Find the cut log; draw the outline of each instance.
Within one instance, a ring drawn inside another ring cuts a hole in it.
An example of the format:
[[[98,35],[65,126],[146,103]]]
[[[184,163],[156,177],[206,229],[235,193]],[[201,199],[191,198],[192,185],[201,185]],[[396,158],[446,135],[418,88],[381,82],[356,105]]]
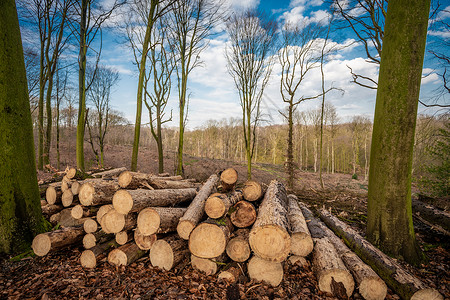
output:
[[[274,287],[279,285],[283,278],[283,267],[280,262],[268,261],[254,255],[250,260],[247,266],[249,278],[259,281],[263,281],[269,284]]]
[[[85,175],[82,171],[78,170],[75,168],[67,168],[66,171],[65,177],[68,179],[83,179]]]
[[[93,233],[97,231],[98,227],[98,223],[94,219],[90,218],[86,218],[83,224],[83,227],[86,233]]]
[[[307,226],[305,219],[299,206],[297,197],[294,195],[288,195],[289,206],[288,213],[288,218],[290,227],[291,243],[291,253],[295,255],[302,256],[306,256],[313,251],[314,244]]]
[[[191,254],[191,264],[193,268],[198,270],[206,274],[207,275],[211,275],[216,274],[219,268],[219,265],[224,263],[226,260],[226,255],[222,255],[218,257],[210,259],[206,258],[201,258]]]
[[[69,227],[83,225],[83,224],[85,220],[84,218],[78,219],[74,219],[71,215],[71,208],[65,208],[59,212],[54,214],[50,216],[49,220],[52,225],[54,225],[59,224],[60,226]]]
[[[196,256],[202,258],[210,258],[219,257],[225,250],[232,231],[233,227],[228,218],[218,219],[220,220],[209,219],[197,226],[191,233],[189,239],[189,251]]]
[[[82,240],[84,233],[84,229],[80,226],[76,227],[67,227],[63,228],[50,232],[39,234],[34,238],[32,244],[32,248],[35,254],[39,256],[43,256],[47,254],[51,251],[55,251],[64,247],[78,242]]]
[[[258,211],[258,216],[249,234],[249,243],[251,248],[256,255],[263,259],[276,262],[284,261],[287,257],[291,248],[291,240],[288,232],[289,226],[287,218],[287,210],[288,208],[286,191],[283,184],[274,179],[269,185]]]
[[[79,204],[74,206],[71,209],[71,216],[75,219],[80,219],[84,217],[92,217],[96,215],[99,209],[98,207],[85,207]]]
[[[101,244],[105,242],[113,239],[115,237],[111,234],[107,234],[102,230],[99,231],[95,232],[84,235],[83,240],[83,246],[85,249],[89,249],[97,245],[97,244]]]
[[[445,234],[449,235],[450,229],[450,214],[447,212],[438,209],[428,204],[423,202],[416,199],[412,199],[412,207],[414,215],[418,217],[427,221],[432,224],[432,227]]]
[[[149,207],[140,211],[137,218],[137,229],[144,235],[150,235],[156,233],[165,233],[172,232],[176,231],[179,219],[183,216],[187,209],[185,208],[158,207],[157,207]]]
[[[221,194],[213,196],[208,197],[205,203],[205,213],[211,218],[217,219],[222,217],[227,214],[231,206],[232,206],[238,201],[242,200],[242,191],[237,190],[226,194]]]
[[[73,205],[73,204],[78,202],[78,201],[77,197],[74,197],[73,194],[70,189],[68,189],[64,191],[61,197],[61,202],[64,207],[69,207]]]
[[[128,233],[128,231],[122,231],[115,234],[115,240],[119,245],[123,245],[127,243],[131,240],[131,234]]]
[[[212,174],[202,187],[189,206],[182,218],[180,218],[177,228],[178,235],[183,239],[188,240],[191,233],[194,228],[200,221],[204,213],[204,208],[206,200],[213,191],[218,181],[218,175]]]
[[[118,176],[123,172],[127,170],[127,168],[126,167],[122,167],[120,168],[116,168],[109,170],[92,174],[91,176],[95,178],[111,178],[117,176]]]
[[[244,265],[236,263],[232,263],[223,270],[218,274],[218,278],[230,282],[228,283],[233,283],[238,282],[241,275],[244,275]]]
[[[251,252],[250,247],[248,242],[249,230],[247,229],[239,229],[233,233],[232,237],[227,244],[226,248],[226,252],[229,257],[234,261],[239,262],[243,262],[247,260],[250,256]]]
[[[62,194],[61,187],[51,185],[47,188],[46,193],[46,200],[48,204],[52,204],[59,203],[61,202],[61,198]]]
[[[187,248],[187,241],[178,237],[177,235],[172,235],[163,239],[162,239],[155,242],[150,250],[150,259],[151,263],[154,267],[158,267],[164,270],[168,271],[177,265],[186,258],[190,251]]]
[[[325,210],[320,210],[320,217],[336,234],[343,239],[347,246],[357,253],[364,262],[372,267],[375,272],[400,296],[405,299],[443,299],[443,296],[436,290],[429,287],[391,258],[386,255],[362,237],[349,226],[341,221]]]
[[[233,168],[228,168],[223,171],[220,176],[221,183],[223,191],[228,191],[233,189],[236,184],[238,179],[238,175],[237,171]]]
[[[85,235],[84,236],[82,241],[84,249],[89,249],[97,245],[97,241],[95,235],[93,233],[89,233]]]
[[[105,252],[110,249],[113,248],[118,247],[117,243],[112,240],[95,246],[90,249],[86,250],[83,251],[80,257],[80,262],[83,267],[88,268],[94,268],[96,267],[97,263],[102,256],[106,256]]]
[[[288,259],[288,260],[292,265],[297,264],[300,266],[305,267],[309,265],[309,262],[304,258],[306,257],[295,255],[291,255]]]
[[[114,209],[113,208],[112,204],[109,204],[101,206],[97,212],[96,218],[99,224],[101,224],[101,221],[104,215],[112,209]]]
[[[135,214],[129,214],[125,215],[118,212],[114,209],[110,209],[101,219],[101,225],[103,230],[108,233],[117,233],[124,230],[128,230],[136,226],[137,218]]]
[[[263,195],[263,190],[261,186],[258,182],[252,180],[248,180],[250,181],[245,182],[243,190],[243,196],[245,200],[250,201],[256,201],[260,199]]]
[[[79,200],[82,205],[89,206],[94,206],[106,204],[111,204],[114,193],[119,189],[119,187],[116,181],[92,180],[84,182],[79,191]]]
[[[42,212],[45,216],[49,217],[54,214],[59,212],[65,208],[62,205],[48,204],[47,205],[41,206]]]
[[[66,177],[63,177],[63,179],[61,183],[61,190],[63,193],[68,190],[70,189],[71,185],[71,180]]]
[[[192,187],[187,189],[175,189],[153,190],[140,189],[136,190],[118,190],[114,195],[112,202],[115,209],[122,214],[126,214],[130,212],[137,212],[147,207],[156,206],[163,206],[161,207],[173,206],[179,203],[192,200],[196,195],[196,190]]]
[[[41,205],[42,206],[40,207],[45,206],[49,203],[45,200],[40,199],[42,200],[40,200]]]
[[[80,186],[81,188],[81,183],[78,181],[74,181],[71,186],[71,191],[74,196],[79,194]]]
[[[137,189],[141,188],[156,189],[182,189],[191,188],[195,186],[195,184],[189,181],[177,181],[171,180],[166,177],[156,177],[151,174],[140,173],[134,172],[126,171],[121,173],[118,179],[120,186],[125,189]]]
[[[131,242],[130,242],[115,249],[110,252],[109,253],[108,258],[108,262],[112,264],[117,266],[124,265],[128,265],[145,255],[146,251],[144,250],[139,249],[139,248],[135,243]]]
[[[137,246],[142,250],[150,250],[155,242],[156,242],[157,238],[156,234],[148,235],[143,235],[137,228],[134,232],[134,240]]]
[[[255,207],[253,204],[244,200],[240,200],[242,201],[237,202],[230,211],[231,211],[230,218],[231,222],[237,227],[242,228],[248,227],[254,224],[255,220],[256,222],[257,215]]]

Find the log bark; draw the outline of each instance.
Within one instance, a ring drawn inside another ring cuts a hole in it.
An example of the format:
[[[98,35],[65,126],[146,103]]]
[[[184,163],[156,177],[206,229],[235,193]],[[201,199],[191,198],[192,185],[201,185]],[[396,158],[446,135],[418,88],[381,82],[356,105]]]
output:
[[[95,178],[110,178],[118,176],[123,172],[127,170],[127,168],[125,167],[120,167],[122,168],[117,168],[105,171],[92,174],[91,176]]]
[[[281,263],[272,261],[265,260],[257,256],[253,256],[250,260],[247,266],[249,278],[259,281],[263,281],[269,284],[274,287],[279,285],[283,278],[283,267]]]
[[[215,219],[220,218],[227,214],[231,206],[232,206],[239,201],[242,200],[242,191],[234,191],[226,194],[222,194],[208,197],[205,203],[205,213],[211,218]]]
[[[233,168],[228,168],[223,171],[220,176],[220,179],[223,191],[229,191],[233,189],[237,182],[238,176],[238,175],[237,171]]]
[[[200,221],[204,213],[204,209],[205,203],[207,199],[212,192],[216,185],[218,181],[218,176],[213,173],[205,183],[189,206],[182,218],[180,218],[177,228],[178,235],[183,239],[188,240],[191,233],[194,228]]]
[[[263,190],[261,184],[255,181],[251,180],[248,181],[244,183],[243,194],[244,199],[251,202],[259,200],[263,195]]]
[[[143,235],[137,228],[134,232],[134,240],[139,249],[144,250],[150,250],[155,242],[156,242],[157,238],[156,234],[148,235]]]
[[[187,189],[175,189],[153,190],[137,189],[139,190],[118,190],[113,196],[112,203],[115,209],[122,214],[126,214],[130,212],[136,212],[148,207],[154,206],[156,207],[160,206],[162,207],[173,206],[179,203],[192,200],[196,195],[196,190],[192,187]]]
[[[433,224],[436,229],[441,232],[449,235],[450,229],[450,214],[447,212],[438,209],[428,204],[423,202],[416,199],[412,199],[412,203],[413,215],[417,216]]]
[[[218,257],[224,253],[227,244],[230,238],[233,227],[228,218],[224,218],[219,220],[209,219],[197,226],[191,233],[189,239],[189,249],[193,255],[202,258],[211,258]]]
[[[350,227],[335,217],[325,210],[320,210],[320,217],[328,227],[330,227],[337,235],[343,239],[347,246],[357,253],[361,259],[373,269],[386,283],[390,287],[403,299],[443,299],[443,296],[436,290],[429,287],[412,274],[406,270],[399,264],[371,244]]]
[[[169,271],[177,265],[186,258],[190,251],[187,248],[187,241],[178,237],[177,235],[172,235],[162,239],[158,240],[154,243],[152,248],[150,250],[150,259],[151,263],[154,267],[158,267],[164,270]]]
[[[144,235],[149,235],[157,233],[167,233],[176,231],[179,219],[183,216],[187,209],[187,208],[156,207],[149,207],[140,211],[137,218],[137,229]]]
[[[98,224],[97,221],[91,218],[86,218],[83,224],[83,227],[86,233],[92,233],[96,232],[98,228]]]
[[[288,208],[286,191],[284,185],[274,179],[270,184],[261,203],[258,212],[258,216],[249,234],[249,243],[251,248],[256,255],[263,259],[276,262],[284,261],[287,257],[291,248],[291,240],[288,232],[289,226],[287,218],[287,212]]]
[[[134,214],[129,214],[125,215],[118,212],[114,209],[110,209],[101,219],[101,223],[100,224],[103,230],[108,233],[117,233],[121,231],[131,229],[136,226],[137,222],[137,216]]]
[[[253,225],[256,220],[257,216],[256,210],[254,205],[251,203],[244,200],[241,200],[235,204],[231,210],[230,219],[233,224],[237,227],[241,228],[245,228],[250,226]]]
[[[46,191],[46,200],[48,204],[52,204],[59,203],[61,202],[61,198],[62,194],[61,187],[59,186],[49,185]]]
[[[94,206],[106,204],[111,204],[114,193],[120,188],[116,181],[94,180],[90,180],[84,182],[80,188],[78,197],[81,204],[87,206]]]
[[[157,177],[151,174],[140,173],[134,172],[126,171],[121,173],[118,179],[121,188],[132,189],[146,188],[149,189],[181,189],[192,188],[196,185],[189,181],[185,181],[177,180],[179,181],[171,180],[167,177]]]
[[[62,205],[48,204],[47,205],[41,206],[42,212],[45,216],[49,217],[54,214],[59,212],[65,208]]]
[[[131,242],[129,243],[121,246],[111,251],[108,256],[108,262],[112,264],[117,266],[124,265],[128,265],[145,255],[146,251],[139,249],[139,248],[135,243]]]
[[[290,227],[291,245],[291,253],[295,255],[302,256],[306,256],[312,252],[314,244],[304,217],[300,208],[298,204],[298,198],[294,195],[288,195],[289,206],[288,213],[288,218]]]
[[[233,233],[232,237],[227,244],[226,248],[226,252],[229,257],[234,261],[239,262],[243,262],[247,260],[250,256],[251,252],[248,240],[250,230],[246,229],[239,229]]]
[[[95,268],[97,264],[97,263],[101,258],[102,257],[106,256],[106,251],[112,248],[118,247],[118,245],[115,241],[111,240],[104,243],[97,245],[96,246],[89,249],[83,251],[80,257],[80,262],[83,267],[88,268]]]
[[[132,238],[131,239],[131,234],[126,231],[122,231],[115,234],[115,240],[119,245],[123,245],[129,242]]]
[[[191,254],[191,264],[193,268],[198,270],[206,274],[207,275],[211,275],[216,274],[219,269],[219,265],[225,262],[226,260],[226,255],[222,255],[218,257],[214,258],[201,258]]]
[[[35,254],[39,256],[44,256],[50,252],[60,249],[64,247],[78,242],[82,240],[84,233],[84,229],[80,226],[76,227],[67,227],[63,228],[50,232],[40,234],[36,236],[33,240],[32,244],[32,248]]]
[[[96,215],[99,209],[98,207],[85,207],[79,204],[74,206],[71,209],[71,216],[75,219],[80,219],[84,217],[92,217]]]

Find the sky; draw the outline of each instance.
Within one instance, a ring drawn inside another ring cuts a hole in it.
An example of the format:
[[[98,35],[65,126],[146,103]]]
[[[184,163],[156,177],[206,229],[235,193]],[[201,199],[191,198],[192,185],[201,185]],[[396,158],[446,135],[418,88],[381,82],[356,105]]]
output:
[[[227,32],[219,32],[209,39],[209,46],[199,55],[203,65],[193,70],[188,79],[188,87],[190,96],[187,127],[192,130],[204,126],[208,120],[219,120],[232,117],[239,118],[242,114],[238,93],[226,66],[225,47],[229,40]],[[327,94],[326,101],[332,103],[336,108],[341,121],[349,121],[353,115],[364,115],[373,120],[376,95],[376,91],[359,86],[351,82],[352,78],[347,65],[355,71],[375,79],[378,75],[378,65],[367,62],[363,46],[355,42],[351,31],[345,30],[333,35],[331,42],[347,46],[332,56],[324,65],[325,77],[325,85],[341,88],[345,93],[334,91]],[[138,74],[131,49],[124,43],[118,43],[125,38],[119,30],[106,30],[103,36],[102,64],[116,69],[120,75],[120,82],[113,88],[111,96],[113,108],[122,112],[132,125],[135,119]],[[227,0],[230,12],[238,12],[250,8],[257,8],[276,19],[282,27],[285,22],[317,22],[327,18],[326,5],[320,0]],[[279,112],[285,107],[280,94],[280,67],[276,63],[262,100],[262,108],[265,118],[265,125],[282,124],[283,120]],[[423,73],[428,75],[422,79],[421,98],[431,95],[432,91],[443,84],[435,72],[431,62],[426,58]],[[321,88],[321,70],[317,68],[309,73],[302,84],[301,95],[310,96],[320,93]],[[168,127],[178,127],[178,112],[177,87],[173,85],[167,111],[173,110],[173,121],[164,125]],[[320,103],[319,99],[302,102],[297,109],[301,111],[317,108]],[[419,113],[433,114],[436,110],[419,106]],[[147,123],[149,119],[147,110],[144,105],[142,123]],[[449,38],[448,33],[429,32],[429,36],[434,35],[445,35]]]

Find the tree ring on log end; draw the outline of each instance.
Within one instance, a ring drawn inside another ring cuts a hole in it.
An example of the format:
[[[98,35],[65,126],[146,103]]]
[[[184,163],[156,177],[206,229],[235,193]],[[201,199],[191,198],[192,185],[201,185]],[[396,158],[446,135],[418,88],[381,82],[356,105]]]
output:
[[[343,284],[346,290],[347,295],[349,298],[352,294],[354,289],[354,281],[352,276],[347,270],[335,269],[328,269],[330,270],[325,270],[319,274],[318,282],[319,288],[322,291],[327,292],[332,294],[333,292],[331,286],[332,278],[337,282],[339,282]]]
[[[116,210],[112,209],[110,211],[105,214],[102,218],[102,226],[106,228],[106,232],[111,233],[116,233],[121,232],[125,225],[125,215],[118,213]]]
[[[281,282],[283,278],[283,268],[281,263],[277,262],[273,262],[265,260],[254,255],[250,260],[248,264],[248,273],[250,278],[259,281],[264,281],[268,283],[272,286],[278,286]]]
[[[114,265],[118,266],[123,265],[127,265],[127,260],[128,262],[127,256],[122,250],[118,249],[115,249],[111,251],[108,256],[108,262]]]
[[[96,258],[94,253],[90,250],[84,250],[81,255],[80,260],[82,266],[88,268],[95,268],[96,266]]]
[[[371,277],[373,278],[368,278],[361,281],[359,285],[359,292],[364,299],[382,300],[385,299],[387,292],[387,287],[385,283],[378,277]],[[426,298],[429,299],[431,298]]]
[[[157,232],[160,226],[160,217],[159,215],[154,209],[150,208],[145,208],[138,214],[137,221],[137,227],[142,235],[149,235],[153,234]]]
[[[444,299],[442,295],[436,290],[432,288],[428,288],[417,291],[416,293],[414,293],[410,300],[425,300],[423,299],[430,300],[439,300]]]
[[[251,248],[257,256],[263,259],[276,262],[281,262],[285,260],[288,256],[291,250],[291,246],[290,235],[282,228],[275,225],[269,224],[254,229],[250,232],[249,237],[249,243]]]
[[[206,200],[205,207],[205,212],[209,217],[214,218],[218,218],[222,217],[225,213],[225,203],[224,205],[222,198],[221,200],[222,194],[211,197],[211,196]]]
[[[79,191],[79,200],[82,205],[89,206],[92,204],[93,199],[95,191],[95,190],[94,186],[90,183],[84,183],[81,187]]]
[[[112,202],[114,208],[120,213],[125,215],[126,214],[132,209],[133,205],[133,201],[132,197],[128,191],[124,190],[119,190],[114,194]]]
[[[174,257],[172,247],[166,241],[162,240],[157,240],[153,245],[151,249],[150,250],[150,260],[152,264],[154,267],[158,267],[164,270],[169,271],[173,266],[173,259]]]
[[[220,227],[214,224],[202,223],[195,228],[191,233],[189,237],[189,249],[193,255],[202,258],[214,258],[220,256],[224,252],[226,245],[227,240],[224,233]]]
[[[39,256],[44,256],[49,253],[49,252],[51,248],[51,241],[47,234],[43,233],[45,234],[40,234],[36,236],[33,240],[32,244],[32,248],[35,254]]]
[[[46,190],[46,200],[48,203],[49,204],[55,204],[57,195],[55,187],[51,186],[49,186]]]
[[[297,232],[292,234],[291,239],[291,252],[295,255],[301,256],[305,257],[306,256],[313,251],[314,244],[312,239],[310,235],[306,233],[301,232]]]
[[[132,177],[131,173],[129,171],[125,171],[121,173],[118,178],[118,182],[120,187],[124,188],[126,187],[131,183]]]
[[[190,235],[193,230],[195,226],[191,221],[185,220],[183,220],[179,222],[177,226],[177,232],[180,237],[186,240],[188,240],[190,236]]]

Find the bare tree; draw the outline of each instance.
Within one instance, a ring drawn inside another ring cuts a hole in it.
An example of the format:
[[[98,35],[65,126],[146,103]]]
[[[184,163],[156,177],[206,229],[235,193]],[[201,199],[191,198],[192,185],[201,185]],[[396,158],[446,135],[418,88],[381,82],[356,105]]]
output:
[[[222,19],[221,7],[220,2],[212,0],[176,0],[168,19],[169,24],[167,25],[170,29],[169,38],[172,50],[175,54],[178,95],[179,101],[179,132],[176,173],[180,175],[183,174],[183,151],[184,133],[188,112],[188,78],[193,69],[201,65],[200,54],[208,45],[208,38],[214,33],[213,29]]]
[[[261,119],[261,114],[260,105],[264,90],[268,83],[273,64],[273,60],[272,56],[276,40],[276,35],[277,25],[275,21],[268,18],[259,12],[250,10],[243,13],[234,15],[227,21],[227,31],[230,37],[230,45],[226,50],[226,57],[228,64],[228,70],[233,79],[239,94],[242,111],[242,122],[247,164],[247,177],[251,180],[251,173],[252,159],[254,154],[256,142],[256,129]]]
[[[68,80],[68,70],[57,69],[56,73],[56,77],[55,88],[56,86],[55,97],[56,103],[55,107],[56,115],[56,142],[57,164],[57,169],[60,170],[60,120],[61,112],[60,107],[62,102],[66,95]]]
[[[157,144],[158,154],[159,173],[164,173],[164,164],[162,132],[162,125],[172,120],[172,110],[170,113],[170,117],[165,117],[165,111],[171,91],[171,79],[172,73],[175,67],[173,59],[173,54],[168,49],[166,33],[167,29],[163,23],[159,22],[157,29],[153,31],[153,44],[151,47],[149,55],[152,68],[145,81],[145,94],[144,101],[149,113],[151,133]],[[153,92],[149,92],[148,81],[152,79],[153,85]]]

